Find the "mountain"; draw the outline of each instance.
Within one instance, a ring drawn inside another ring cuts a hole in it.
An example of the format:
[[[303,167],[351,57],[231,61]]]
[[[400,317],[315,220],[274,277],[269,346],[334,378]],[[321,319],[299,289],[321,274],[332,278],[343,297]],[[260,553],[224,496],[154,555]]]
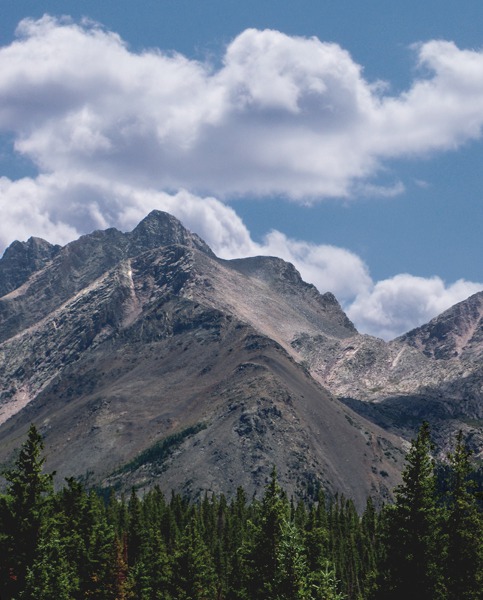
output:
[[[389,431],[410,438],[424,419],[430,422],[439,455],[443,457],[451,446],[457,431],[461,429],[465,434],[468,444],[479,460],[483,457],[483,292],[479,292],[449,309],[428,323],[388,343],[370,336],[359,335],[336,341],[304,335],[293,342],[309,367],[313,377],[354,410]]]
[[[322,294],[302,280],[294,266],[276,257],[255,257],[228,261],[217,258],[208,246],[169,214],[154,210],[132,232],[96,231],[60,248],[32,238],[27,243],[13,242],[0,261],[0,331],[0,461],[10,461],[31,422],[35,422],[45,439],[47,468],[56,470],[59,477],[74,475],[94,485],[144,489],[158,483],[165,492],[175,489],[194,496],[204,492],[222,492],[231,497],[239,484],[254,494],[264,485],[274,465],[287,492],[301,496],[313,494],[320,484],[330,493],[344,493],[362,507],[368,494],[379,500],[387,499],[398,480],[408,440],[423,415],[439,421],[448,437],[462,422],[471,434],[481,418],[480,374],[481,298],[472,299],[426,326],[389,343],[359,334],[331,293]],[[481,440],[476,433],[471,439],[477,447]]]
[[[32,237],[26,242],[14,241],[5,251],[0,263],[0,297],[17,288],[25,282],[31,274],[39,270],[49,262],[59,250],[60,246],[51,244],[39,238]]]

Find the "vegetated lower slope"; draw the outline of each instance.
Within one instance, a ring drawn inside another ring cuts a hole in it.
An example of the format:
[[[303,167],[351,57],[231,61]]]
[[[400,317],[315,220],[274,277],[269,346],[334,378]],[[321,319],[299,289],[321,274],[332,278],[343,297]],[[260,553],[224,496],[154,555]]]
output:
[[[168,214],[153,212],[130,234],[110,230],[85,236],[63,248],[0,301],[0,375],[2,386],[0,459],[6,460],[33,421],[45,437],[49,466],[63,475],[86,476],[91,483],[147,487],[157,482],[166,490],[173,488],[193,494],[205,489],[230,494],[241,484],[252,493],[263,486],[274,464],[287,490],[305,493],[319,483],[332,492],[340,491],[362,504],[368,494],[385,498],[398,478],[402,456],[401,441],[339,403],[309,375],[291,341],[304,334],[342,340],[357,333],[331,293],[321,296],[314,287],[303,282],[294,267],[279,259],[262,257],[232,261],[218,260],[207,246]],[[164,442],[167,450],[157,461],[152,450]]]
[[[376,600],[419,598],[435,600],[480,600],[483,574],[483,506],[476,473],[460,434],[443,470],[434,463],[429,426],[424,423],[407,454],[403,475],[394,504],[377,510],[370,499],[361,514],[350,499],[319,494],[315,500],[295,503],[279,485],[275,470],[256,499],[240,486],[232,498],[214,493],[190,502],[183,493],[164,495],[157,486],[143,494],[109,495],[108,503],[101,490],[89,490],[71,477],[54,491],[51,474],[43,472],[42,438],[32,425],[13,466],[4,473],[6,484],[5,493],[0,493],[0,595],[3,600],[18,598],[93,598],[97,600],[153,598],[215,598],[222,600],[253,598]],[[147,459],[159,459],[203,427],[191,427],[169,437],[137,456],[127,467],[139,467]]]

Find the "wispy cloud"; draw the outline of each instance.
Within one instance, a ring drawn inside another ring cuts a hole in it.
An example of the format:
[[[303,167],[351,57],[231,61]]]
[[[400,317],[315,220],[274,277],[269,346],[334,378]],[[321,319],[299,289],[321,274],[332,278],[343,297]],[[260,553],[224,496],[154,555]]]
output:
[[[61,244],[89,230],[111,226],[129,229],[152,208],[167,209],[207,240],[218,254],[227,257],[255,254],[277,254],[295,263],[304,277],[324,291],[334,291],[360,328],[388,338],[420,323],[481,286],[467,281],[446,286],[440,279],[419,279],[404,274],[375,284],[364,261],[348,250],[294,240],[277,231],[269,232],[261,243],[255,243],[236,212],[220,201],[249,194],[262,197],[276,194],[307,204],[328,197],[374,194],[390,196],[403,192],[403,185],[398,179],[383,187],[378,180],[386,159],[419,156],[455,148],[468,140],[480,137],[483,120],[483,53],[458,49],[452,42],[432,41],[414,48],[421,73],[406,92],[394,97],[382,83],[365,81],[362,69],[342,47],[307,38],[291,37],[276,31],[245,30],[227,48],[220,67],[157,51],[133,52],[117,35],[93,24],[46,18],[21,22],[16,41],[0,49],[0,131],[13,136],[16,151],[33,163],[39,175],[18,180],[0,178],[0,246],[36,234]],[[396,303],[408,309],[396,311]]]

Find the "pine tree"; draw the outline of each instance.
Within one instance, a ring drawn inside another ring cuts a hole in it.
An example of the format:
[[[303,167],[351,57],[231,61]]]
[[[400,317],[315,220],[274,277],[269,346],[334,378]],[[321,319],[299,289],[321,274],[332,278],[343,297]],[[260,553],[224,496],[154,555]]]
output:
[[[182,536],[175,554],[172,585],[174,598],[178,600],[214,600],[217,596],[216,576],[211,556],[200,534],[197,520],[193,515]]]
[[[441,568],[443,547],[440,523],[440,512],[437,508],[433,460],[431,456],[432,446],[428,423],[423,423],[408,453],[402,477],[403,482],[395,491],[395,504],[386,508],[383,523],[383,537],[385,548],[385,555],[380,566],[381,577],[378,597],[382,599],[401,600],[431,599],[436,600],[444,597]]]
[[[247,531],[248,511],[245,491],[239,486],[235,497],[229,506],[224,534],[224,547],[227,557],[227,600],[243,600],[247,598],[245,586],[249,576],[246,572],[246,558],[243,551],[248,548],[247,539]]]
[[[340,591],[340,583],[336,576],[334,565],[327,560],[326,560],[317,572],[316,576],[312,581],[309,587],[310,595],[307,597],[311,600],[346,600],[347,596]]]
[[[69,563],[63,541],[56,523],[53,521],[43,526],[33,563],[27,570],[25,589],[18,597],[22,600],[72,600],[75,596],[79,589],[79,582],[74,565]]]
[[[53,489],[53,474],[43,474],[43,466],[46,459],[42,457],[43,441],[34,424],[29,429],[26,441],[22,446],[14,467],[3,474],[7,484],[7,492],[0,505],[0,519],[2,534],[2,555],[0,569],[0,597],[10,598],[15,596],[24,589],[27,571],[33,564],[39,540],[42,523],[48,511],[48,504],[52,497]]]
[[[470,460],[471,453],[465,446],[461,430],[457,436],[455,449],[453,453],[449,455],[449,474],[447,506],[447,516],[445,527],[447,542],[446,578],[447,600],[480,600],[483,595],[483,524],[482,515],[478,507],[474,484],[470,478],[473,470]]]
[[[276,586],[278,600],[303,600],[309,598],[309,583],[307,562],[302,541],[301,533],[295,522],[286,518],[282,525],[282,532],[279,549],[277,555],[277,577]]]
[[[340,583],[337,578],[335,568],[329,557],[329,537],[329,530],[326,500],[323,490],[319,490],[317,504],[311,507],[305,526],[305,554],[307,558],[308,576],[308,598],[315,600],[342,600],[346,597],[340,592]]]
[[[377,578],[378,550],[378,540],[379,518],[372,499],[368,497],[365,510],[362,516],[361,523],[362,545],[362,553],[361,560],[363,567],[363,577],[361,583],[363,598],[371,598],[375,589]]]
[[[141,556],[143,548],[143,543],[145,539],[145,532],[144,517],[141,502],[133,488],[128,505],[128,514],[129,520],[127,541],[128,559],[128,563],[129,567],[134,566]]]
[[[311,507],[305,527],[304,542],[308,566],[311,573],[315,573],[325,565],[328,555],[329,538],[327,516],[325,501],[325,496],[320,491],[317,505]]]
[[[115,591],[118,579],[118,572],[116,538],[114,529],[107,521],[106,509],[102,498],[92,491],[87,495],[87,504],[84,511],[81,528],[86,550],[86,556],[79,568],[82,598],[92,598],[96,600],[116,600]]]
[[[350,598],[358,600],[361,596],[364,577],[364,571],[362,562],[363,546],[362,530],[360,519],[353,502],[343,497],[336,497],[329,507],[330,529],[330,544],[331,552],[330,557],[333,562],[337,576],[342,581],[342,587]]]
[[[246,578],[246,587],[247,597],[251,600],[270,600],[277,597],[280,575],[280,555],[284,524],[289,517],[290,511],[289,505],[278,483],[275,469],[273,469],[270,481],[266,487],[264,495],[253,520],[248,521],[249,528],[247,532],[248,536],[243,552],[244,556],[244,571]]]

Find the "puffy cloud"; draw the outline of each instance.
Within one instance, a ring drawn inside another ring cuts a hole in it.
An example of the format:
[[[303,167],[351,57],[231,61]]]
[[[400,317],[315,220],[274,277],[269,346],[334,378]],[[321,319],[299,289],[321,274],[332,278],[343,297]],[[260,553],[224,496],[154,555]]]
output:
[[[397,180],[383,188],[376,179],[387,158],[421,155],[451,148],[480,136],[483,122],[483,52],[463,51],[450,42],[434,41],[415,47],[421,75],[404,93],[392,97],[382,83],[365,81],[361,67],[340,46],[272,31],[245,30],[227,48],[220,67],[153,50],[135,54],[117,35],[87,21],[79,24],[46,16],[38,21],[22,21],[15,42],[0,48],[0,133],[6,132],[14,141],[16,151],[32,161],[39,175],[14,181],[0,177],[0,247],[33,234],[61,244],[93,229],[114,226],[127,231],[153,208],[170,211],[210,244],[217,254],[226,258],[259,254],[279,255],[295,264],[305,279],[337,295],[360,330],[389,338],[426,321],[483,285],[462,281],[447,286],[440,278],[423,279],[404,274],[375,284],[364,261],[346,249],[294,240],[277,231],[270,232],[257,244],[236,212],[217,198],[278,194],[305,203],[329,196],[374,195],[391,196],[402,192],[405,186]]]
[[[391,97],[383,85],[366,81],[358,64],[340,46],[313,38],[290,37],[277,31],[248,29],[240,34],[227,48],[220,68],[161,51],[132,52],[118,36],[91,24],[60,21],[47,16],[37,21],[22,21],[16,41],[0,49],[0,127],[14,135],[16,149],[31,159],[42,173],[83,172],[149,188],[175,190],[183,188],[199,193],[228,197],[248,193],[262,195],[278,193],[307,202],[326,196],[347,196],[376,177],[386,157],[407,156],[455,147],[468,139],[479,137],[483,120],[483,53],[459,49],[450,42],[432,41],[415,48],[422,74],[405,93]],[[387,190],[389,195],[403,188],[397,181]]]
[[[483,284],[461,280],[447,286],[440,277],[423,278],[405,274],[399,274],[392,278],[380,281],[358,295],[347,307],[347,312],[349,316],[357,325],[360,330],[385,339],[391,339],[418,326],[423,324],[458,302],[483,289]]]
[[[278,231],[273,231],[264,237],[264,243],[259,248],[259,254],[278,256],[294,264],[305,280],[315,285],[322,293],[328,291],[333,293],[341,300],[352,298],[365,291],[372,283],[367,267],[359,257],[348,250],[328,245],[318,245],[288,238],[285,234]]]
[[[186,227],[197,233],[208,242],[216,253],[226,258],[230,258],[257,253],[258,245],[253,242],[245,225],[233,209],[215,198],[195,196],[184,189],[171,194],[86,175],[62,177],[57,174],[22,179],[15,181],[0,176],[0,196],[3,202],[2,215],[0,222],[0,247],[2,251],[13,239],[13,235],[18,239],[25,239],[31,235],[42,237],[54,243],[64,244],[84,233],[113,226],[123,230],[130,230],[153,209],[165,210],[180,219]]]
[[[211,247],[218,256],[228,259],[238,257],[258,255],[270,255],[279,256],[294,264],[305,280],[315,285],[322,293],[329,291],[335,294],[360,331],[388,339],[392,338],[426,322],[455,303],[482,289],[483,285],[462,280],[447,286],[439,277],[425,279],[404,274],[374,284],[367,266],[357,255],[345,249],[327,245],[319,245],[293,239],[278,231],[270,231],[259,244],[253,240],[247,227],[232,208],[212,197],[199,197],[184,190],[171,194],[91,177],[88,181],[84,176],[79,179],[44,175],[34,179],[26,178],[16,181],[0,177],[0,196],[6,200],[0,223],[0,245],[4,246],[11,240],[12,230],[20,240],[35,235],[63,245],[86,231],[114,226],[122,230],[130,230],[154,207],[169,212],[181,220],[186,227],[199,234]]]

